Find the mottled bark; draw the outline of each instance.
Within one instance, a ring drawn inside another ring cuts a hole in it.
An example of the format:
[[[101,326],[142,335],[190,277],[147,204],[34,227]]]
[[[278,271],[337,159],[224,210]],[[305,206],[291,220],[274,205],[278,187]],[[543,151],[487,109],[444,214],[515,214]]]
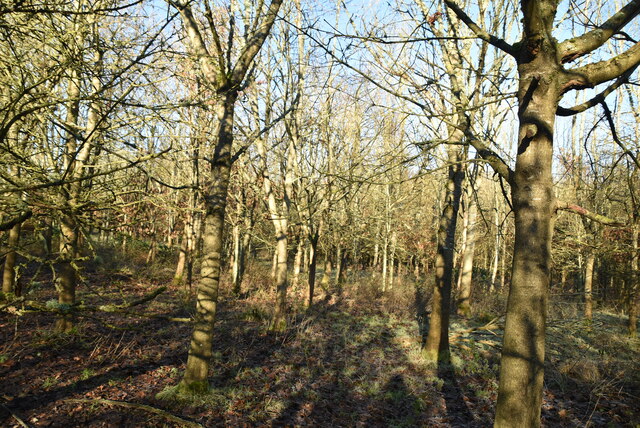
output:
[[[224,220],[231,165],[231,152],[233,141],[234,108],[237,94],[232,91],[223,95],[216,106],[216,112],[219,125],[214,155],[211,161],[211,183],[205,190],[204,200],[205,204],[205,212],[203,238],[203,254],[200,280],[198,284],[194,325],[185,372],[177,389],[199,392],[208,391],[208,373],[212,352],[221,268],[221,256],[223,241]]]
[[[545,334],[555,202],[552,177],[553,137],[555,114],[561,94],[560,79],[560,64],[556,56],[555,39],[549,37],[556,11],[556,2],[551,1],[523,2],[525,37],[517,59],[519,80],[518,96],[519,106],[519,131],[516,167],[511,190],[515,221],[515,238],[511,285],[509,293],[501,363],[498,399],[496,410],[495,427],[536,427],[540,425],[540,417],[544,372]]]

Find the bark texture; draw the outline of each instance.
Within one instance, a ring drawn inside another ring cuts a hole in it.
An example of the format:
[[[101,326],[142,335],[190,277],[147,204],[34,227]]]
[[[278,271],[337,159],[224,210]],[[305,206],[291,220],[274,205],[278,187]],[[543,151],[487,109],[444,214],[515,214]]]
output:
[[[557,55],[556,41],[550,36],[557,5],[556,1],[523,1],[522,6],[524,17],[524,37],[521,50],[517,58],[519,82],[518,94],[519,108],[519,130],[516,166],[511,192],[515,217],[515,239],[512,269],[512,279],[509,293],[501,363],[499,389],[495,423],[495,427],[536,427],[540,425],[540,416],[544,373],[545,333],[555,201],[552,178],[553,134],[556,111],[561,94],[560,82],[561,68]]]
[[[231,165],[231,150],[233,142],[233,132],[234,110],[237,94],[233,90],[222,98],[216,107],[219,125],[214,157],[211,162],[211,183],[205,194],[205,212],[203,238],[203,256],[200,279],[197,292],[196,312],[185,373],[179,385],[179,389],[202,393],[208,391],[208,372],[212,354],[214,325],[216,316],[221,267],[221,256],[223,241],[224,220]]]

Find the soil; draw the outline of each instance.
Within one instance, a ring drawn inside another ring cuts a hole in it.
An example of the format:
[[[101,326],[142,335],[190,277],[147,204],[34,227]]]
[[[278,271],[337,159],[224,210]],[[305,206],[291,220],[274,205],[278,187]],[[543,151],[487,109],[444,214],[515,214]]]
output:
[[[13,427],[178,427],[195,423],[206,427],[229,426],[280,426],[375,427],[380,426],[491,427],[496,396],[501,331],[498,326],[480,330],[481,322],[458,319],[452,325],[452,362],[434,369],[422,358],[419,323],[409,310],[389,310],[389,305],[399,303],[386,298],[364,298],[346,288],[340,296],[320,296],[318,304],[303,312],[304,290],[292,293],[292,310],[288,330],[278,334],[267,331],[269,313],[268,292],[257,292],[239,299],[223,295],[216,328],[215,355],[210,376],[211,393],[204,397],[177,401],[156,399],[156,395],[177,384],[184,369],[191,330],[190,324],[137,316],[95,312],[80,315],[71,334],[52,334],[55,314],[43,312],[0,313],[0,426]],[[578,319],[552,321],[549,330],[548,360],[542,416],[544,426],[636,426],[640,421],[640,343],[625,338],[622,318],[602,312],[587,326]],[[135,280],[130,275],[116,279],[96,276],[85,280],[94,285],[79,289],[79,300],[97,304],[132,301],[162,284]],[[138,315],[190,317],[193,298],[177,288],[170,288],[150,303],[135,308]],[[50,291],[35,291],[29,298],[43,302],[54,297]]]

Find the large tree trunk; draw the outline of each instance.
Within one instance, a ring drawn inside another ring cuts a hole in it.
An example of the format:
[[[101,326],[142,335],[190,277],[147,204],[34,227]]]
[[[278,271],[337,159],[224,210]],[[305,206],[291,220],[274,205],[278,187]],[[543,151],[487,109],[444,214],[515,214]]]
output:
[[[204,197],[205,203],[205,211],[203,241],[203,256],[200,280],[198,286],[194,327],[184,376],[177,388],[181,391],[204,392],[208,390],[208,375],[212,351],[221,269],[221,257],[226,204],[231,165],[231,150],[233,142],[234,106],[237,95],[232,91],[223,96],[216,108],[219,124],[215,153],[211,162],[211,184]]]
[[[560,86],[558,82],[559,67],[555,54],[554,41],[535,33],[531,28],[550,28],[556,10],[549,2],[527,15],[532,22],[525,23],[532,38],[523,40],[523,48],[518,61],[519,83],[518,97],[519,105],[519,135],[515,174],[512,186],[512,198],[515,215],[515,239],[511,283],[508,299],[495,424],[496,427],[536,427],[540,425],[540,416],[544,373],[545,333],[555,202],[552,177],[553,137],[555,115],[560,95]]]
[[[453,272],[453,261],[456,226],[464,176],[464,170],[461,164],[462,152],[458,147],[451,145],[448,149],[448,177],[443,211],[439,221],[437,254],[435,264],[436,270],[429,329],[425,345],[426,358],[434,362],[449,360],[449,340],[448,336]]]

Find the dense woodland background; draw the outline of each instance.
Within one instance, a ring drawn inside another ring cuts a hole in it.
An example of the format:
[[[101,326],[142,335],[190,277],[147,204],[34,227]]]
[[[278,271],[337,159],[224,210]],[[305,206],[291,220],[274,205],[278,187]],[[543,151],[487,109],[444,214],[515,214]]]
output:
[[[6,0],[0,4],[0,255],[3,267],[0,325],[0,422],[8,426],[229,426],[250,425],[372,426],[490,426],[504,426],[636,426],[640,421],[640,344],[636,330],[640,304],[640,151],[638,2],[391,1],[387,2],[226,1]],[[504,362],[521,344],[528,367]],[[505,329],[513,334],[509,350],[501,354]]]

